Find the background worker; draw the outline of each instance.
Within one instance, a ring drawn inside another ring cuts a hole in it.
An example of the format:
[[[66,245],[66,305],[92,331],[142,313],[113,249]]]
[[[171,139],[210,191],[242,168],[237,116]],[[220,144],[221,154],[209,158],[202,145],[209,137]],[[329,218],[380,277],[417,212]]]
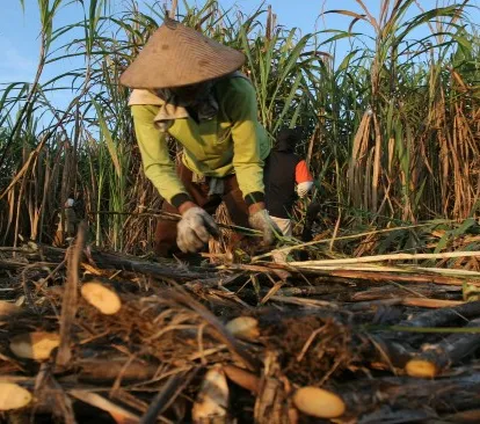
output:
[[[61,212],[58,213],[58,220],[57,229],[54,237],[53,244],[56,246],[63,246],[66,241],[71,241],[76,234],[78,230],[79,218],[76,211],[75,206],[75,201],[73,193],[71,193],[65,202],[63,206],[63,217]]]
[[[163,25],[152,35],[139,55],[121,77],[121,84],[134,88],[129,102],[133,116],[137,140],[140,150],[145,173],[165,200],[161,210],[183,215],[178,225],[170,220],[158,219],[155,238],[155,252],[161,256],[167,256],[179,249],[184,252],[197,252],[203,248],[211,236],[216,236],[220,231],[211,216],[223,199],[234,223],[243,226],[250,226],[262,232],[264,245],[272,245],[276,227],[265,208],[263,174],[264,160],[270,152],[270,145],[265,129],[258,123],[255,91],[250,81],[238,71],[246,59],[242,53],[218,43],[168,18]],[[174,137],[183,148],[181,159],[176,167],[169,155],[167,140],[168,134]]]
[[[265,173],[266,206],[272,218],[282,232],[284,236],[292,237],[292,222],[291,217],[294,205],[297,195],[301,198],[306,196],[313,186],[313,178],[308,169],[306,162],[294,153],[297,144],[301,137],[301,132],[297,129],[283,129],[278,133],[275,146],[266,162]]]

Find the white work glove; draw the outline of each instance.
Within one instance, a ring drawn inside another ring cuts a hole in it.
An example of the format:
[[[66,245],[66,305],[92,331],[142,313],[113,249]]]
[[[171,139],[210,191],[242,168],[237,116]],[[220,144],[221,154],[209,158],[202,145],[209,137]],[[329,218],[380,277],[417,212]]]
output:
[[[74,199],[70,198],[68,198],[65,203],[64,206],[66,208],[68,208],[73,207],[74,203]]]
[[[272,220],[267,210],[262,209],[249,216],[249,223],[251,227],[262,232],[263,234],[263,246],[269,246],[273,244],[275,240],[275,234],[281,237],[282,233],[276,223]]]
[[[211,236],[218,237],[220,233],[219,229],[212,217],[203,209],[197,206],[189,209],[183,215],[177,226],[177,244],[181,251],[185,253],[190,252],[194,253],[200,250],[208,241]]]
[[[302,198],[306,196],[308,192],[312,189],[313,185],[313,182],[311,181],[307,181],[298,184],[296,190],[299,197]]]

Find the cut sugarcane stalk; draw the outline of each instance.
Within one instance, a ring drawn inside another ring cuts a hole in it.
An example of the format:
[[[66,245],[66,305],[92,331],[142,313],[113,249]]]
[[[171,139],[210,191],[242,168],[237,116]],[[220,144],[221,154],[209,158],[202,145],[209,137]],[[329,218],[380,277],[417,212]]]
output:
[[[405,371],[408,375],[412,377],[425,378],[433,378],[439,373],[439,369],[436,364],[431,361],[424,359],[416,358],[409,361],[406,365]]]
[[[345,413],[346,407],[344,401],[336,394],[327,390],[315,387],[303,387],[296,391],[293,397],[293,403],[298,410],[307,415],[319,418],[323,418],[330,419],[339,417]]]
[[[120,298],[113,290],[98,282],[90,282],[84,284],[81,288],[81,293],[83,298],[103,314],[108,315],[112,315],[118,312],[121,307],[121,302]]]
[[[449,367],[475,351],[480,345],[480,333],[460,333],[458,334],[453,334],[436,344],[423,346],[423,352],[417,357],[410,360],[406,366],[406,371],[409,376],[423,378],[430,378],[434,377],[440,373],[445,369]],[[480,317],[469,323],[466,327],[473,328],[480,328]]]
[[[11,351],[18,357],[40,361],[48,359],[53,349],[59,346],[60,338],[58,334],[46,332],[33,332],[29,333],[26,333],[15,336],[11,339],[10,346]]]
[[[229,397],[229,393],[228,386],[224,371],[221,366],[216,365],[207,372],[193,408],[192,413],[194,423],[207,423],[211,422],[220,423],[227,422],[227,412]]]
[[[378,410],[383,406],[396,410],[406,408],[411,411],[423,410],[427,411],[432,410],[445,412],[455,412],[478,408],[478,395],[480,388],[480,374],[472,370],[464,374],[429,380],[421,380],[417,378],[405,377],[385,377],[359,380],[341,385],[336,385],[334,393],[341,393],[341,397],[346,406],[346,411],[342,418],[359,417],[367,413]],[[368,422],[385,422],[380,420]]]
[[[14,383],[0,382],[0,411],[4,411],[18,409],[24,407],[30,403],[32,399],[32,396],[29,391]]]
[[[238,317],[228,322],[226,326],[227,330],[233,335],[238,338],[243,339],[249,341],[256,341],[260,335],[258,324],[258,320],[252,317]]]

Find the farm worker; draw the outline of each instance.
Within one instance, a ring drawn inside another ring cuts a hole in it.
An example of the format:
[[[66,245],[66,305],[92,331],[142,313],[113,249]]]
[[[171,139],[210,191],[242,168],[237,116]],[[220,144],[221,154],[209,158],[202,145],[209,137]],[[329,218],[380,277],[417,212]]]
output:
[[[292,222],[291,217],[294,205],[297,195],[301,198],[306,196],[313,186],[313,178],[310,173],[307,166],[306,161],[295,154],[295,148],[300,138],[300,131],[292,129],[283,129],[278,133],[275,146],[273,150],[266,161],[264,181],[265,181],[266,199],[266,206],[270,213],[272,219],[280,229],[284,236],[292,237]],[[285,251],[274,256],[275,260],[281,262],[285,261],[289,251]]]
[[[65,230],[67,238],[70,238],[75,236],[77,230],[77,226],[78,222],[77,215],[74,206],[75,201],[72,194],[66,201],[64,205],[65,221]]]
[[[72,194],[71,194],[64,203],[63,208],[63,218],[61,213],[58,214],[58,221],[56,233],[53,242],[55,246],[62,246],[64,243],[64,241],[70,241],[76,234],[78,227],[78,223],[79,221],[75,209],[75,201]]]
[[[136,135],[146,176],[150,179],[164,200],[162,211],[182,214],[178,225],[170,220],[159,219],[155,236],[155,251],[160,256],[167,256],[175,252],[177,247],[184,252],[199,252],[211,237],[220,234],[212,215],[223,199],[233,222],[241,226],[249,226],[262,232],[265,246],[274,243],[276,227],[265,208],[263,174],[264,161],[270,153],[270,144],[265,129],[258,123],[255,91],[250,81],[238,71],[245,59],[242,53],[218,43],[169,18],[150,38],[139,55],[121,76],[121,84],[134,89],[129,101],[133,116]],[[181,157],[177,164],[169,157],[168,135],[176,139],[182,147]]]

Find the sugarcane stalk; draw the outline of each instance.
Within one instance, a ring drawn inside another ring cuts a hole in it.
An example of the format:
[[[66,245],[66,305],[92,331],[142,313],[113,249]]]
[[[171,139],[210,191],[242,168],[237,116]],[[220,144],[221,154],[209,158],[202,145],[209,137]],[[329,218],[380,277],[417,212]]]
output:
[[[386,405],[396,410],[400,409],[421,410],[434,410],[440,413],[445,412],[455,412],[478,407],[480,384],[480,373],[473,372],[468,375],[457,376],[435,380],[421,380],[409,377],[398,377],[378,378],[361,380],[348,384],[317,388],[304,387],[297,391],[308,389],[306,399],[301,399],[303,404],[297,400],[296,405],[303,413],[317,417],[330,411],[332,416],[323,418],[342,418],[342,422],[354,419]],[[343,415],[338,415],[342,410],[342,403],[344,407]],[[338,409],[333,409],[332,404],[337,405]]]
[[[164,211],[140,212],[130,212],[108,211],[92,211],[87,213],[90,215],[124,215],[138,217],[142,216],[149,217],[153,217],[160,218],[168,220],[177,221],[181,221],[181,215]],[[261,232],[257,230],[232,224],[228,224],[217,222],[216,223],[218,227],[226,229],[241,233],[252,235],[261,235]]]
[[[408,375],[413,377],[430,378],[434,377],[475,351],[480,345],[480,334],[476,333],[472,334],[462,334],[453,334],[436,344],[427,344],[423,346],[421,354],[409,361],[406,365],[406,371]],[[466,328],[476,328],[480,327],[480,317],[469,323]]]
[[[472,318],[480,317],[480,301],[476,301],[472,302],[469,302],[449,308],[443,308],[426,312],[416,316],[409,320],[402,321],[397,325],[404,327],[435,327],[453,324],[453,323]]]

